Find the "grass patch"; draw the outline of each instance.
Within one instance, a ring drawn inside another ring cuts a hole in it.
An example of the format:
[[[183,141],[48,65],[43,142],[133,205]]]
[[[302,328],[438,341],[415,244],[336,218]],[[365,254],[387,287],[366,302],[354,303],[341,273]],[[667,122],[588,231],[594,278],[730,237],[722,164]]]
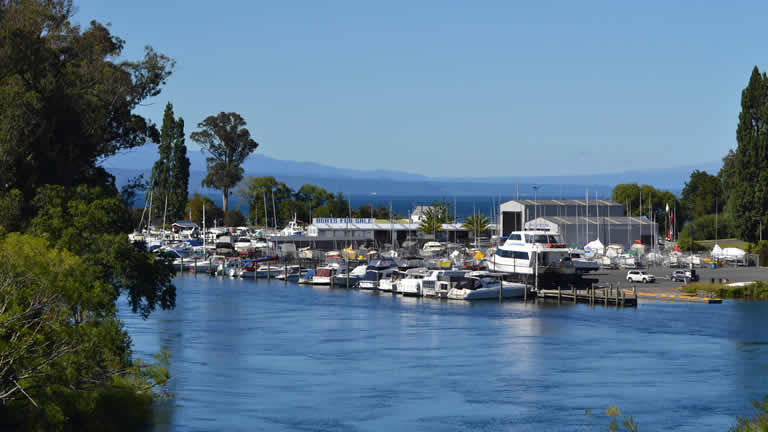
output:
[[[724,284],[701,282],[692,283],[681,287],[680,290],[685,293],[710,297],[738,299],[768,299],[768,282],[762,281],[756,281],[744,286],[728,286]]]
[[[750,248],[750,243],[737,239],[721,239],[716,241],[714,240],[694,240],[697,245],[711,249],[717,243],[721,248],[732,247],[741,249],[746,251]]]

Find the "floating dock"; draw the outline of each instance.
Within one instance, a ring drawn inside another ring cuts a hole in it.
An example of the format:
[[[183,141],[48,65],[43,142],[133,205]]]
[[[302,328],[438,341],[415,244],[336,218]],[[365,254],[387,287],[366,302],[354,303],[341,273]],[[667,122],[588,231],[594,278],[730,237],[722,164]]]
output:
[[[598,305],[624,307],[637,307],[637,295],[636,290],[623,290],[618,287],[608,286],[596,286],[584,289],[573,288],[569,289],[559,289],[538,290],[537,297],[545,299],[555,300],[559,303],[586,303],[592,305]]]

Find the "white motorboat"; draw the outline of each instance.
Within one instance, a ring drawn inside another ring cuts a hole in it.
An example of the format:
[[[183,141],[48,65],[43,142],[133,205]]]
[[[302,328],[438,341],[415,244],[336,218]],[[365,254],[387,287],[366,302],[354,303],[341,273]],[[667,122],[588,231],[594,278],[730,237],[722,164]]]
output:
[[[347,286],[347,280],[349,280],[349,287],[355,287],[365,274],[368,266],[366,265],[361,265],[357,266],[347,275],[347,272],[343,269],[338,272],[334,277],[334,286]]]
[[[575,271],[581,273],[586,273],[592,271],[596,271],[600,269],[600,264],[594,259],[585,257],[583,252],[579,250],[571,250],[570,255]]]
[[[374,260],[366,267],[366,272],[358,284],[359,288],[364,289],[370,289],[374,290],[379,288],[378,282],[382,279],[388,279],[392,273],[398,270],[397,264],[392,258],[379,258]]]
[[[543,231],[523,231],[519,232],[511,232],[504,244],[496,248],[494,255],[485,258],[485,262],[489,271],[517,274],[529,278],[537,273],[574,273],[575,269],[571,261],[568,247],[560,239],[559,235]]]
[[[484,300],[499,299],[500,289],[502,298],[523,298],[526,285],[521,283],[504,282],[495,277],[491,273],[483,272],[471,272],[464,278],[456,282],[454,286],[449,290],[446,296],[448,299],[459,300]]]
[[[290,282],[297,282],[300,276],[300,265],[290,265],[283,269],[283,271],[275,277],[277,280],[281,280],[285,281],[286,280]]]
[[[421,285],[424,278],[429,272],[426,268],[422,267],[418,268],[411,268],[405,271],[402,278],[399,279],[396,283],[396,292],[405,296],[415,296],[419,297],[422,296],[422,289]]]
[[[283,267],[273,264],[262,264],[255,270],[254,277],[257,278],[274,278],[278,275],[283,272]]]
[[[430,242],[426,242],[422,248],[421,253],[422,255],[431,257],[434,256],[439,255],[445,252],[446,248],[444,244],[439,242],[431,241]]]
[[[312,278],[312,285],[330,285],[333,277],[335,276],[338,270],[338,266],[327,265],[327,266],[318,267],[314,274]]]
[[[425,297],[445,297],[454,284],[465,277],[467,271],[461,270],[430,270],[421,282],[421,295]]]

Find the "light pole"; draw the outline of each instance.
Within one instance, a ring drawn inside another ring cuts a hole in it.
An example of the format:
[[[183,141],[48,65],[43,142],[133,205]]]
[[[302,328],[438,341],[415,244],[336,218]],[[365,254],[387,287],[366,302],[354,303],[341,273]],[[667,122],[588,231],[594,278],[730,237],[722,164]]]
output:
[[[537,218],[537,192],[538,186],[536,185],[533,186],[534,196],[534,220],[538,219]]]

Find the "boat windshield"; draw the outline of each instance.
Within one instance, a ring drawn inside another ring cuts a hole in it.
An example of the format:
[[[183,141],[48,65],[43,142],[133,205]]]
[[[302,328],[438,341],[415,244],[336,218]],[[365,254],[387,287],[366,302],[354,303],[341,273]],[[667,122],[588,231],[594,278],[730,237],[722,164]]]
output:
[[[548,244],[560,243],[559,239],[554,235],[538,234],[533,236],[529,235],[526,235],[526,243],[541,243]],[[533,239],[530,238],[533,237]]]

